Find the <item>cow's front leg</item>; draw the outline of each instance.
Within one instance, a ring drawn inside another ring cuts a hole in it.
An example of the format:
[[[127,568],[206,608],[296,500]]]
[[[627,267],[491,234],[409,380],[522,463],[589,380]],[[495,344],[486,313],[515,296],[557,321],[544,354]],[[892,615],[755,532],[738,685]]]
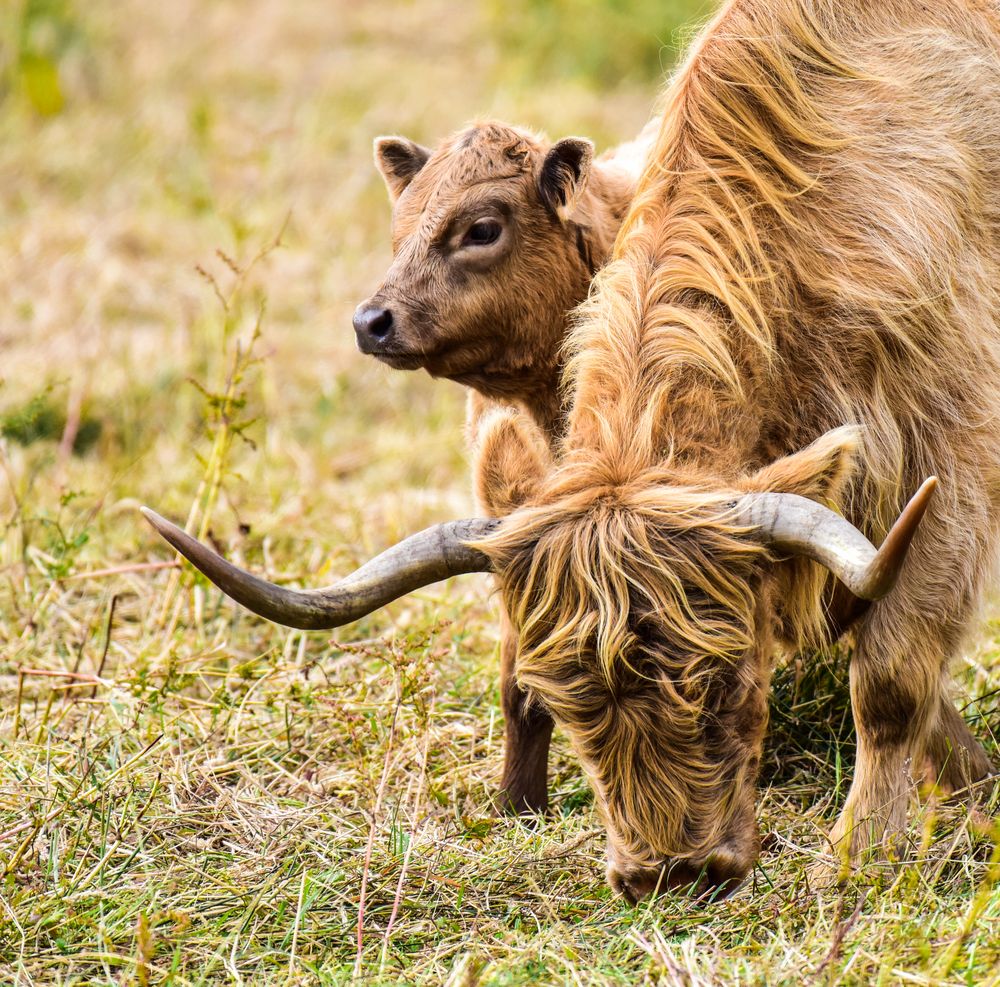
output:
[[[896,586],[887,598],[873,605],[858,625],[851,667],[851,698],[858,738],[858,756],[854,781],[831,837],[840,859],[853,863],[868,848],[891,855],[906,824],[909,799],[917,784],[933,783],[946,794],[961,794],[994,771],[988,758],[951,703],[948,685],[952,662],[961,645],[992,564],[996,533],[991,525],[959,525],[952,519],[980,517],[987,497],[996,497],[991,487],[986,489],[978,461],[952,484],[952,501],[932,503]]]
[[[500,795],[500,805],[504,811],[516,814],[543,813],[547,807],[547,770],[549,746],[553,728],[553,721],[547,712],[530,702],[528,695],[519,688],[515,678],[516,636],[504,611],[501,615],[501,701],[505,724],[505,743],[504,766]]]
[[[980,782],[996,774],[996,770],[982,746],[974,736],[946,693],[941,696],[941,708],[928,740],[925,763],[926,779],[947,797],[955,797],[964,801],[974,802],[979,794]]]
[[[906,826],[907,812],[916,783],[924,779],[928,749],[942,707],[941,650],[935,653],[936,635],[926,633],[922,642],[910,641],[908,648],[892,647],[891,636],[880,632],[886,628],[876,610],[860,629],[850,671],[852,707],[857,735],[857,758],[854,777],[845,805],[830,836],[835,855],[846,865],[853,865],[868,851],[889,859],[898,855],[900,838]]]

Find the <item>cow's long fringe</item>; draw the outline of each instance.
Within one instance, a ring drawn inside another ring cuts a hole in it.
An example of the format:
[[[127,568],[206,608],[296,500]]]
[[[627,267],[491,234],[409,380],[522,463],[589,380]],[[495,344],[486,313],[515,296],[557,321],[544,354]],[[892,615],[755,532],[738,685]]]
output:
[[[528,512],[508,542],[503,532],[490,542],[490,550],[502,564],[505,603],[519,632],[518,681],[542,700],[560,723],[573,726],[579,749],[630,751],[630,759],[606,774],[615,790],[603,794],[647,827],[685,827],[685,832],[665,831],[658,845],[708,846],[719,839],[714,822],[706,816],[695,826],[684,807],[708,798],[718,786],[719,750],[711,751],[712,761],[692,758],[672,771],[665,783],[652,786],[641,765],[657,765],[656,740],[668,732],[680,750],[700,736],[706,704],[744,696],[752,681],[740,682],[739,660],[754,643],[754,600],[750,575],[762,551],[744,538],[728,504],[715,493],[662,484],[663,477],[650,473],[627,485],[602,490],[560,491],[560,522],[554,526],[547,511]],[[525,535],[532,540],[533,550],[523,551]]]

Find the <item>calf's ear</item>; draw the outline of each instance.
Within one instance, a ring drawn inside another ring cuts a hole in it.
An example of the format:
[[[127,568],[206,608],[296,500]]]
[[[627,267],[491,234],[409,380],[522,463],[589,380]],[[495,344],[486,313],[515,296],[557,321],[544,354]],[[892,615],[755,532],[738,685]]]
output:
[[[804,449],[775,461],[751,476],[743,486],[749,491],[792,493],[818,501],[839,504],[846,485],[852,474],[861,438],[861,429],[855,426],[844,426],[825,433]]]
[[[431,154],[430,150],[406,138],[394,136],[377,137],[374,143],[374,153],[375,163],[387,186],[391,200],[395,202],[415,176],[425,165]]]
[[[538,179],[540,197],[547,208],[561,219],[566,219],[572,212],[586,187],[590,174],[593,158],[593,143],[586,139],[577,137],[569,137],[559,141],[547,152]]]
[[[491,517],[503,517],[520,507],[532,496],[551,463],[551,453],[545,436],[535,423],[522,413],[510,408],[501,408],[488,414],[477,427],[473,467],[474,493],[481,508]]]

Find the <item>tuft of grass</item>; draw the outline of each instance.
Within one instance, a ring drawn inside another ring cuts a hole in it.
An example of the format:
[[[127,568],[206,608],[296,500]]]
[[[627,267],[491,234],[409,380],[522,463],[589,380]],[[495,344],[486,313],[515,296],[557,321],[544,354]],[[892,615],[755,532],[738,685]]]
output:
[[[75,409],[72,431],[67,431],[70,420],[65,410],[55,403],[53,389],[50,385],[42,392],[32,397],[26,402],[0,413],[0,435],[21,446],[29,446],[37,442],[64,442],[69,451],[76,455],[84,455],[98,442],[103,430],[103,423],[99,418],[81,408]]]
[[[45,119],[0,101],[0,214],[4,427],[0,440],[0,984],[704,984],[992,984],[1000,961],[994,793],[975,818],[924,793],[899,867],[873,867],[838,889],[818,886],[810,875],[845,791],[854,755],[844,655],[807,656],[777,671],[759,813],[766,848],[751,881],[732,899],[706,910],[681,897],[630,909],[603,882],[604,835],[577,761],[557,734],[550,771],[553,811],[544,821],[497,818],[491,807],[503,760],[494,609],[489,580],[474,576],[431,587],[332,635],[278,628],[247,615],[178,563],[137,516],[141,502],[179,519],[245,565],[287,584],[319,586],[416,528],[472,511],[462,434],[463,392],[451,384],[385,370],[355,353],[349,315],[387,266],[389,207],[370,160],[372,136],[400,130],[428,143],[482,111],[609,143],[637,132],[655,97],[651,76],[605,68],[549,73],[499,40],[492,1],[395,5],[265,1],[205,6],[102,0],[72,7],[101,79],[119,81]],[[546,52],[577,32],[608,53],[619,29],[674,37],[668,7],[585,4],[579,21],[515,0],[509,21]],[[1000,670],[995,623],[956,669],[970,724],[992,744]],[[65,455],[66,424],[93,415],[103,430],[87,456]]]
[[[4,437],[24,446],[43,440],[59,441],[66,424],[66,417],[54,404],[48,390],[29,399],[25,404],[7,411],[0,417],[0,432]]]

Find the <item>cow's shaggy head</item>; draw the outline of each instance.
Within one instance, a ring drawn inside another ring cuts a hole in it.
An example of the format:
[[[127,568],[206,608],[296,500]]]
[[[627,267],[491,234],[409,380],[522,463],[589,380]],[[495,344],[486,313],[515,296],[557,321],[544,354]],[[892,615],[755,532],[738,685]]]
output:
[[[496,533],[478,545],[490,556],[519,639],[517,677],[566,731],[589,776],[609,832],[609,880],[633,901],[667,887],[731,890],[743,879],[757,855],[754,789],[764,733],[772,657],[789,608],[801,609],[817,583],[777,564],[737,509],[740,491],[707,488],[661,466],[625,478],[593,461],[567,462],[543,475],[528,420],[501,414],[487,425],[477,472],[492,475],[486,490],[496,491],[495,513],[514,511]],[[834,499],[847,473],[856,438],[852,430],[839,430],[797,455],[778,462],[745,482],[743,490],[782,487],[787,492]]]

